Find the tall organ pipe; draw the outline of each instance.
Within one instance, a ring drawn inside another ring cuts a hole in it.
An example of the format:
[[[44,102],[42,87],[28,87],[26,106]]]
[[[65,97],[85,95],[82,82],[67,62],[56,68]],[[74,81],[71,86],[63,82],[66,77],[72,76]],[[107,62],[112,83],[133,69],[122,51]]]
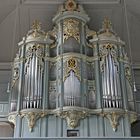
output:
[[[117,51],[112,49],[114,49],[114,47],[110,47],[112,48],[106,46],[106,47],[104,46],[103,50],[106,54],[103,55],[102,60],[103,69],[102,74],[102,79],[103,95],[103,106],[109,108],[113,107],[114,108],[119,108],[123,107],[121,105],[121,101],[120,96],[121,98],[120,92],[121,90],[120,89],[119,74],[117,70],[118,65],[115,63],[119,63],[114,61],[117,61],[116,56],[115,54],[113,57],[113,52],[111,51]]]
[[[27,48],[26,54],[27,53],[29,53],[29,57],[27,54],[26,59],[27,59],[26,63],[25,84],[24,97],[25,101],[23,101],[23,104],[24,108],[41,108],[42,90],[42,84],[43,68],[43,64],[42,60],[43,48],[44,50],[43,45],[41,48],[38,44],[37,46],[32,46],[31,48]],[[40,54],[37,53],[41,52],[40,53]]]

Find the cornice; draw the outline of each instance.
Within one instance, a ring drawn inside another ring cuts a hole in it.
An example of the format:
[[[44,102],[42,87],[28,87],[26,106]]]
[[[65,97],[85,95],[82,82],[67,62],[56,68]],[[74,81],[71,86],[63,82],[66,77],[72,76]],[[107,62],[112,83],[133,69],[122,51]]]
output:
[[[83,0],[77,0],[76,2],[80,3],[81,4],[120,4],[122,0],[85,0],[87,1]],[[22,0],[22,4],[62,4],[67,0]]]

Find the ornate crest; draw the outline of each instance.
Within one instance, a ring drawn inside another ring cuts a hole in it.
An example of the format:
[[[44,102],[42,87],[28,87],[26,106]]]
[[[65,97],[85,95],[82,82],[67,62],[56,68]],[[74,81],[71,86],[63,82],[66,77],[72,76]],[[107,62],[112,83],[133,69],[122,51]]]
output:
[[[80,76],[80,69],[77,63],[78,63],[76,59],[73,57],[70,58],[66,61],[64,65],[65,65],[64,70],[64,80],[66,80],[66,79],[69,75],[71,70],[75,73],[76,77],[80,80],[81,79]]]
[[[66,10],[71,11],[72,11],[76,10],[77,6],[76,2],[73,0],[68,0],[65,4],[65,6]]]
[[[63,29],[64,27],[64,32],[63,36],[64,40],[63,42],[69,38],[70,37],[74,37],[78,42],[79,40],[79,21],[72,19],[66,19],[64,22]]]

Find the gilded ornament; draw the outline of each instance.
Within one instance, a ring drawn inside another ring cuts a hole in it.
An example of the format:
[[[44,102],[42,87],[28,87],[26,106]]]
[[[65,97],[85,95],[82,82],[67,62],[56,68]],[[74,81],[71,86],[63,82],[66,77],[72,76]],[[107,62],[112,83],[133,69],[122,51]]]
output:
[[[58,15],[68,11],[69,12],[76,12],[74,11],[81,13],[79,14],[84,14],[87,18],[87,15],[84,10],[82,6],[76,3],[75,0],[67,0],[63,6],[62,4],[59,8],[59,9],[57,13]]]
[[[105,34],[105,36],[109,36],[109,37],[113,35],[111,34],[115,34],[112,29],[112,25],[111,22],[108,17],[106,17],[103,22],[102,27],[102,28],[99,32],[99,34]]]
[[[77,61],[76,58],[72,57],[68,58],[68,60],[64,62],[64,82],[69,75],[71,70],[73,71],[78,79],[81,80],[80,73],[80,69]]]
[[[37,20],[35,20],[32,25],[32,30],[29,31],[27,35],[27,37],[31,35],[32,37],[36,38],[37,37],[44,36],[45,38],[45,31],[44,33],[41,29],[41,23]]]
[[[44,54],[44,46],[39,44],[34,44],[34,45],[29,47],[26,51],[25,59],[25,63],[24,74],[26,75],[31,65],[32,60],[33,62],[33,57],[37,57],[36,58],[38,62],[38,66],[40,66],[41,70],[42,71],[43,71],[44,63],[43,64]]]
[[[41,24],[38,20],[34,20],[34,21],[32,25],[32,29],[35,30],[40,30],[41,28]]]
[[[34,36],[32,37],[38,37],[38,35],[37,31],[41,29],[41,23],[37,20],[35,20],[32,25],[32,27],[33,31],[34,31],[32,35]]]
[[[114,45],[110,44],[104,44],[104,45],[99,47],[99,51],[100,61],[100,68],[102,73],[104,70],[105,64],[106,66],[105,62],[105,58],[109,56],[107,55],[110,54],[114,62],[114,64],[117,68],[119,66],[118,62],[118,58],[116,48]]]
[[[68,63],[68,67],[72,69],[76,68],[76,64],[77,66],[76,61],[74,58],[70,58],[67,63]]]
[[[57,117],[58,116],[62,118],[66,119],[67,123],[68,126],[73,129],[77,127],[79,123],[80,120],[85,118],[90,115],[89,114],[89,113],[85,111],[70,110],[66,111],[64,111],[57,113]]]
[[[35,125],[36,121],[40,118],[45,116],[46,115],[48,114],[45,112],[23,112],[19,115],[22,117],[24,117],[25,116],[28,122],[29,131],[32,132],[33,128]]]
[[[8,116],[8,121],[12,123],[12,125],[13,123],[16,128],[16,118],[17,114],[12,114]]]
[[[107,30],[106,31],[112,28],[112,24],[108,17],[106,17],[103,22],[103,29]]]
[[[117,112],[109,112],[107,113],[106,111],[104,114],[103,112],[103,116],[107,118],[110,122],[111,125],[114,132],[116,131],[119,124],[119,120],[123,115],[123,113]]]
[[[66,40],[68,40],[68,38],[73,37],[79,42],[80,42],[79,25],[79,21],[72,19],[68,19],[64,20],[63,28],[64,30],[63,36],[64,40],[63,42]]]
[[[67,0],[67,3],[66,1],[65,6],[66,10],[71,11],[72,11],[76,10],[77,6],[76,2],[73,0]]]

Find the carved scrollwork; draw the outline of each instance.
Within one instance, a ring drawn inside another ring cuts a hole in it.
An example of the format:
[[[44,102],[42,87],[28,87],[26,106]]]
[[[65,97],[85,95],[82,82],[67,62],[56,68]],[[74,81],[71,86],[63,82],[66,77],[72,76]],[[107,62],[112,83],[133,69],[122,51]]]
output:
[[[59,7],[58,14],[68,11],[72,11],[73,12],[74,11],[82,13],[80,14],[85,14],[85,12],[82,6],[76,3],[75,0],[67,0],[64,5],[62,5]]]
[[[15,128],[16,126],[16,118],[17,114],[13,114],[8,116],[8,121],[13,124],[14,124]]]
[[[45,112],[24,112],[19,115],[22,117],[24,117],[25,116],[28,122],[29,131],[32,132],[33,128],[35,125],[36,121],[40,118],[45,116],[46,115],[48,114]]]
[[[103,34],[105,36],[111,37],[113,35],[117,36],[116,35],[115,33],[112,29],[112,24],[108,17],[106,17],[103,22],[102,27],[102,29],[97,33],[99,34]]]
[[[45,111],[39,110],[24,110],[19,113],[19,116],[17,113],[9,114],[8,118],[9,122],[13,123],[16,127],[16,117],[24,117],[27,119],[28,123],[29,130],[32,131],[32,130],[35,125],[36,121],[40,118],[46,117],[48,115],[53,115],[61,118],[66,120],[68,126],[73,129],[77,127],[79,125],[79,121],[82,119],[84,119],[89,116],[92,115],[99,115],[108,119],[113,129],[113,131],[117,131],[117,127],[119,126],[119,122],[121,118],[127,116],[129,119],[131,124],[137,120],[138,114],[134,112],[128,111],[126,111],[122,109],[103,109],[105,110],[99,109],[90,109],[78,107],[64,107],[62,111],[62,108],[57,109],[53,110],[43,110]]]
[[[30,35],[34,37],[34,38],[42,36],[45,36],[45,32],[41,31],[41,24],[38,20],[34,20],[33,24],[32,25],[32,30],[28,32],[30,33],[27,34],[27,36],[31,36]]]
[[[80,75],[80,70],[79,66],[78,61],[76,58],[72,57],[68,58],[64,63],[64,82],[69,75],[71,70],[73,71],[79,80],[81,80]]]
[[[25,62],[25,74],[26,74],[28,69],[30,66],[30,64],[32,60],[33,56],[35,56],[38,60],[39,64],[41,68],[42,71],[43,69],[43,65],[44,67],[43,60],[44,50],[44,46],[39,44],[35,44],[35,45],[29,47],[26,52],[26,56],[24,57],[26,57]]]
[[[73,0],[68,0],[65,4],[65,6],[66,10],[71,11],[73,11],[77,9],[77,5],[75,1]]]
[[[37,44],[33,45],[33,46],[28,48],[26,52],[26,57],[27,59],[32,57],[33,54],[37,54],[35,55],[40,58],[41,57],[42,59],[43,55],[43,52],[44,46],[43,46],[39,44]]]
[[[118,66],[117,54],[116,47],[110,44],[106,44],[104,45],[99,47],[100,55],[100,61],[101,59],[100,63],[101,61],[100,66],[101,72],[105,71],[104,70],[105,63],[105,59],[108,55],[112,55],[111,56],[114,62],[115,67],[116,66]]]
[[[106,17],[103,22],[103,26],[102,24],[103,29],[107,30],[112,28],[112,24],[108,17]]]
[[[103,116],[107,118],[110,122],[111,125],[114,132],[116,131],[119,124],[119,120],[123,115],[123,113],[115,112],[110,112],[108,113],[106,112],[102,114]]]
[[[68,126],[73,129],[77,127],[80,120],[81,119],[83,119],[87,117],[88,115],[89,117],[89,113],[85,111],[70,110],[66,111],[64,111],[57,113],[57,117],[58,116],[62,118],[66,119],[67,123]]]
[[[126,78],[129,82],[132,87],[132,78],[130,65],[125,64],[125,76]]]
[[[19,61],[18,63],[19,59],[19,54],[17,54],[15,60],[14,59],[13,71],[12,84],[11,83],[12,87],[13,88],[16,82],[19,78]]]
[[[64,19],[64,24],[63,25],[64,31],[63,35],[64,41],[63,42],[69,38],[69,37],[73,37],[74,38],[79,42],[80,41],[79,32],[79,21],[72,19],[66,19],[65,21]]]

